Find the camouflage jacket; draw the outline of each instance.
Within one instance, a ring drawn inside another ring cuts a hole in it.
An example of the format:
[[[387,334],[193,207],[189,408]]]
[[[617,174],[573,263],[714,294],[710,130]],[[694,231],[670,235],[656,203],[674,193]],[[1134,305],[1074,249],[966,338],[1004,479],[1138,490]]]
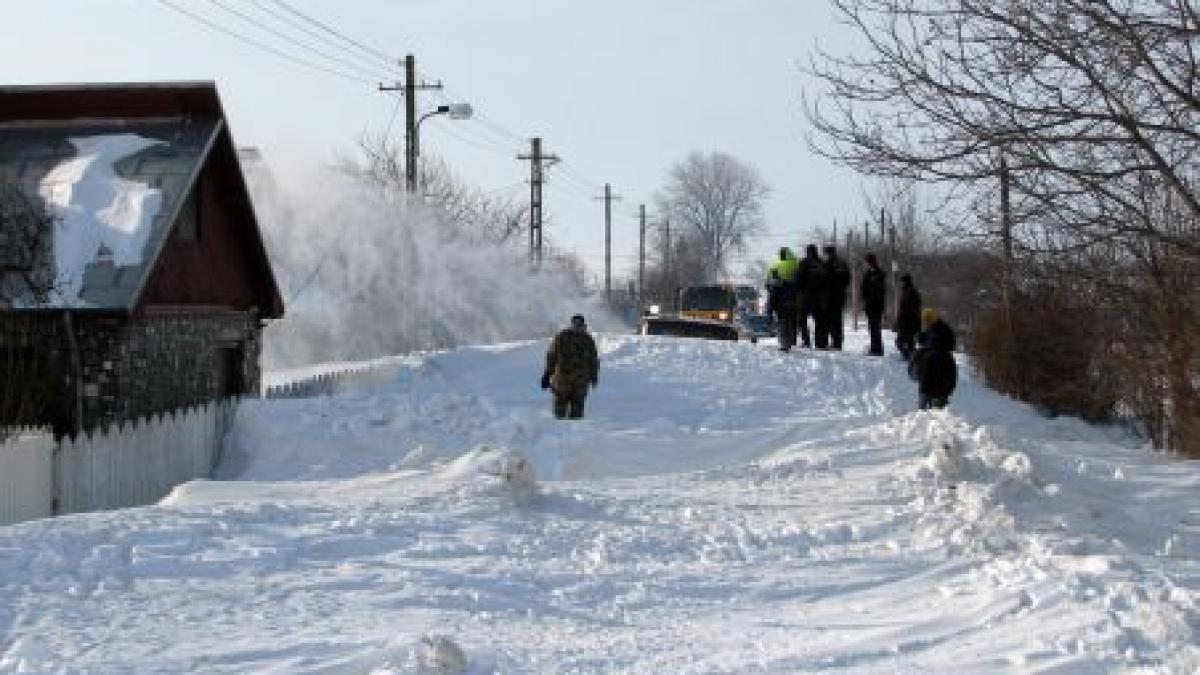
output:
[[[593,338],[584,330],[569,328],[559,332],[554,338],[546,355],[545,373],[550,376],[551,385],[555,391],[569,391],[583,389],[597,380],[599,363],[597,351]]]

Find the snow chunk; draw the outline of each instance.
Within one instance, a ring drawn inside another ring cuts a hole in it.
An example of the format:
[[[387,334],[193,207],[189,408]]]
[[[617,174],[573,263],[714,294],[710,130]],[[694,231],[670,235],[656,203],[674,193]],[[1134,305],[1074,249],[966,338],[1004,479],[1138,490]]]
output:
[[[117,266],[140,265],[153,220],[162,207],[162,191],[151,188],[145,183],[123,179],[117,175],[114,164],[118,161],[162,142],[132,133],[69,138],[78,155],[56,165],[40,182],[39,193],[57,218],[54,241],[56,290],[52,305],[79,306],[85,267],[106,252]]]

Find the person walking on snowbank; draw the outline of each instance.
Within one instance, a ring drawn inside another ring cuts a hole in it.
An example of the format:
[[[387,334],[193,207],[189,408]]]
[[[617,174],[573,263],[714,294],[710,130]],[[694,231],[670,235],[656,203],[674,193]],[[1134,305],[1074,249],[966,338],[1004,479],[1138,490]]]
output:
[[[925,308],[921,313],[921,322],[924,329],[918,338],[919,346],[910,365],[910,372],[919,383],[919,405],[920,409],[943,408],[947,406],[950,396],[956,387],[957,370],[953,355],[955,347],[955,333],[939,316],[933,308]]]
[[[823,248],[826,256],[824,263],[824,331],[827,336],[829,349],[842,350],[844,327],[844,312],[847,291],[852,279],[849,267],[837,254],[835,245],[828,245]],[[819,336],[817,342],[820,348],[823,341]]]
[[[578,314],[571,317],[571,325],[557,334],[551,343],[546,355],[544,371],[540,383],[543,390],[551,389],[553,396],[553,411],[556,418],[579,419],[583,417],[584,405],[589,388],[597,386],[599,365],[597,349],[592,336],[588,333],[584,317]]]
[[[860,295],[865,311],[870,339],[869,355],[880,356],[884,355],[882,339],[882,321],[886,303],[886,276],[878,264],[876,256],[872,253],[868,253],[865,257],[866,269],[861,280]]]
[[[779,327],[779,342],[781,351],[789,351],[796,343],[797,315],[797,296],[796,277],[799,264],[790,248],[782,247],[779,252],[779,258],[770,268],[765,284],[768,291],[768,313],[775,314]]]
[[[922,300],[921,295],[915,286],[911,275],[906,273],[901,276],[901,285],[898,312],[894,326],[896,336],[896,347],[906,361],[911,361],[916,348],[916,337],[921,328],[921,312]]]

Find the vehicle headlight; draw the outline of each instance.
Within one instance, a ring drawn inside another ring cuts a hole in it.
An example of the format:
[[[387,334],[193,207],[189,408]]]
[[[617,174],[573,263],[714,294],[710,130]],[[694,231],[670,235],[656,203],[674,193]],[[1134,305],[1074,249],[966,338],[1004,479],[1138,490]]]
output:
[[[717,315],[719,319],[725,321],[729,320],[729,313],[727,312],[721,312]]]

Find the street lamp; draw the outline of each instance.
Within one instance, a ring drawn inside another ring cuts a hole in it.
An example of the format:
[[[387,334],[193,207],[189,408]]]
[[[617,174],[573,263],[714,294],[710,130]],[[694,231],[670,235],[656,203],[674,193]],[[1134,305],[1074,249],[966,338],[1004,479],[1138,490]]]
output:
[[[414,145],[416,154],[419,158],[420,152],[419,131],[421,123],[431,117],[439,115],[447,115],[454,120],[466,120],[471,118],[473,114],[473,109],[471,105],[467,103],[454,103],[456,104],[439,105],[433,110],[421,116],[418,120],[414,128],[414,136],[415,140]]]

